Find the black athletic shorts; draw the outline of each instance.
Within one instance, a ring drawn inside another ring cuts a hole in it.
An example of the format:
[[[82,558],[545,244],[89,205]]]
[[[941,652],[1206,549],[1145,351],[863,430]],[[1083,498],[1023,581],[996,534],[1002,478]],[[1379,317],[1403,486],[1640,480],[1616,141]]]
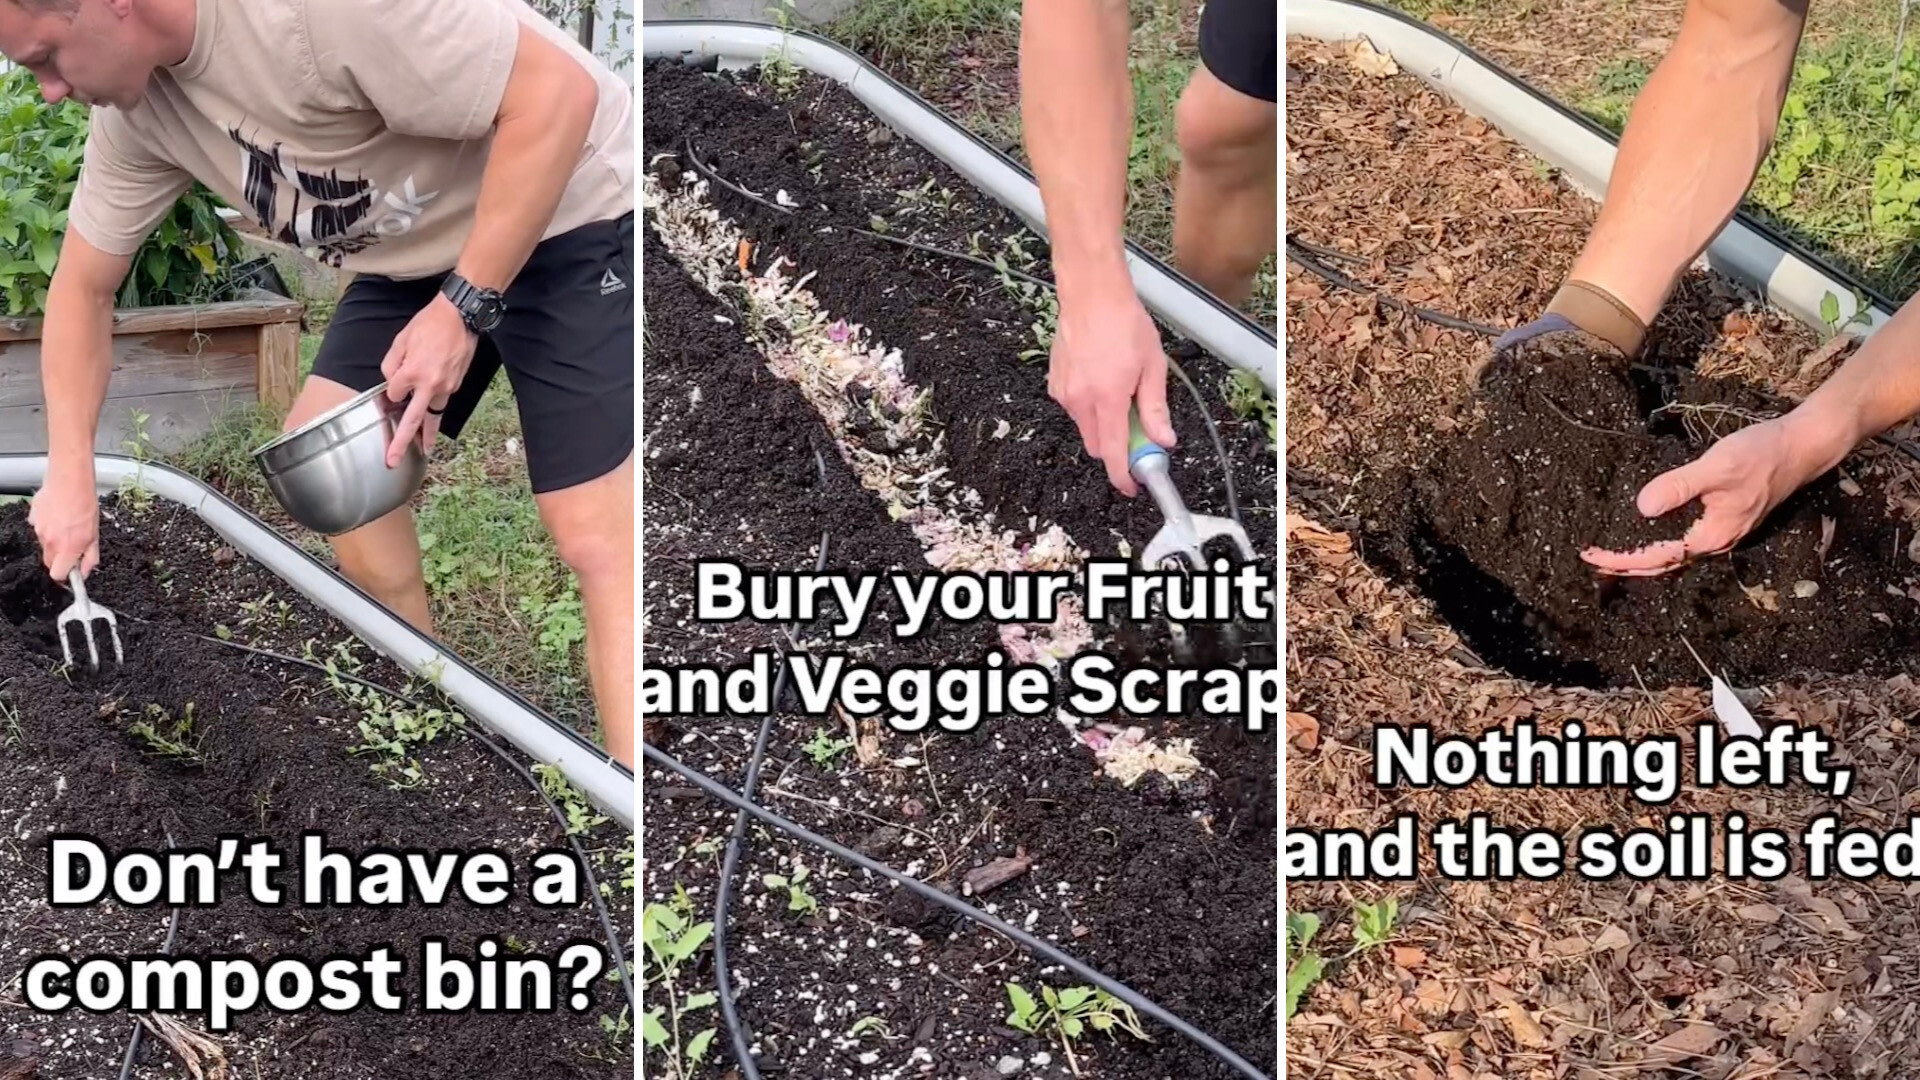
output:
[[[1207,0],[1202,11],[1199,29],[1199,46],[1202,62],[1215,77],[1235,91],[1266,101],[1278,103],[1278,0]]]
[[[505,294],[506,313],[500,326],[479,341],[470,370],[441,417],[441,431],[456,438],[500,368],[505,367],[520,416],[532,489],[538,494],[560,490],[604,476],[625,461],[634,449],[635,357],[634,216],[630,213],[619,219],[593,223],[541,241]],[[415,280],[358,275],[345,291],[316,356],[313,373],[361,392],[384,381],[380,366],[396,336],[438,293],[444,274]]]

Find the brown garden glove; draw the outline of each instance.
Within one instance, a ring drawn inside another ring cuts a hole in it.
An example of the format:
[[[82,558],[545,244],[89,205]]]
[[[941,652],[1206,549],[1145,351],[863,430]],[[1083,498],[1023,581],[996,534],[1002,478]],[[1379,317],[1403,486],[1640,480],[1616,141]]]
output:
[[[1568,352],[1615,354],[1625,359],[1637,355],[1648,331],[1638,317],[1622,302],[1603,289],[1586,282],[1569,280],[1559,289],[1542,315],[1501,335],[1494,343],[1494,354],[1510,353],[1526,346],[1545,350],[1550,356]]]

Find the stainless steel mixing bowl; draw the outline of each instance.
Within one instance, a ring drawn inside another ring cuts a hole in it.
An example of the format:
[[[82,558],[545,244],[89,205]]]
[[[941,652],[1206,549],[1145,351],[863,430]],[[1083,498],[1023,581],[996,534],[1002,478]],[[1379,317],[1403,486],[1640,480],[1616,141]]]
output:
[[[357,529],[401,507],[418,491],[425,477],[426,461],[416,441],[410,443],[399,467],[388,469],[385,458],[404,405],[388,401],[385,382],[253,451],[253,455],[277,501],[297,523],[330,537]]]

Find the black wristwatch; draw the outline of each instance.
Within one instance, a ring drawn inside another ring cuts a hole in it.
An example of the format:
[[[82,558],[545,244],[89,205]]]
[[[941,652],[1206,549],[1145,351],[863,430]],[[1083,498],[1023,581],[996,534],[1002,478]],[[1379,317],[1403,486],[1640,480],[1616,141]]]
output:
[[[477,335],[489,333],[500,325],[506,310],[502,294],[498,291],[475,286],[456,273],[449,273],[440,290],[455,306],[468,330]]]

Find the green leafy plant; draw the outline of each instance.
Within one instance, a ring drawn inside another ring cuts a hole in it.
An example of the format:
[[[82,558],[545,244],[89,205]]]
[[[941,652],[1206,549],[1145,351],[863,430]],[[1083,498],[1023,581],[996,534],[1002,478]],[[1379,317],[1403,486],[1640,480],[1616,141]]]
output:
[[[824,728],[817,728],[813,739],[801,748],[815,764],[823,769],[830,767],[836,759],[854,747],[853,741],[848,739],[833,739]]]
[[[78,180],[89,123],[88,108],[70,101],[46,106],[33,75],[21,67],[0,71],[0,293],[7,316],[37,315],[44,311],[47,292],[68,222],[68,209]],[[218,216],[219,199],[197,183],[181,198],[142,243],[116,299],[120,307],[205,303],[230,297],[234,289],[227,273],[243,256],[239,235]]]
[[[676,885],[673,901],[647,905],[642,911],[642,990],[644,999],[658,1003],[641,1014],[642,1040],[664,1058],[670,1080],[687,1080],[706,1057],[718,1028],[711,1026],[697,1032],[685,1031],[694,1015],[715,1006],[718,994],[707,992],[682,996],[678,983],[683,969],[709,939],[713,930],[713,922],[691,923],[692,904],[683,887]]]
[[[171,715],[159,704],[148,704],[141,718],[129,724],[129,732],[142,740],[153,754],[195,764],[203,763],[202,746],[205,731],[195,729],[195,705],[188,701],[177,718]]]
[[[875,1015],[868,1015],[860,1018],[847,1030],[847,1037],[858,1040],[870,1032],[879,1035],[884,1041],[901,1037],[892,1032],[883,1018]]]
[[[1842,322],[1840,315],[1840,298],[1830,291],[1824,291],[1818,312],[1830,335],[1837,334],[1854,325],[1866,325],[1871,322],[1870,299],[1864,293],[1856,289],[1853,295],[1854,304],[1852,313]]]
[[[1096,987],[1076,986],[1059,991],[1042,983],[1039,1001],[1019,983],[1005,984],[1012,1009],[1006,1021],[1009,1026],[1031,1034],[1043,1036],[1049,1031],[1058,1039],[1074,1073],[1080,1073],[1072,1045],[1089,1029],[1112,1036],[1117,1030],[1144,1041],[1152,1041],[1144,1032],[1132,1007]]]
[[[1309,946],[1319,930],[1320,922],[1317,914],[1289,912],[1286,917],[1285,953],[1287,965],[1285,992],[1286,1017],[1290,1018],[1295,1014],[1300,998],[1322,977],[1325,960]]]
[[[1353,953],[1377,947],[1391,938],[1398,913],[1398,901],[1390,896],[1373,905],[1356,904],[1354,910],[1355,928]]]
[[[1270,441],[1277,445],[1279,441],[1277,404],[1258,377],[1246,371],[1236,370],[1228,380],[1225,395],[1229,408],[1241,418],[1262,423]]]
[[[763,59],[760,71],[760,81],[774,90],[779,97],[789,98],[798,90],[802,73],[790,57],[788,38],[797,21],[794,0],[777,0],[766,9],[772,21],[782,29],[782,39],[779,51],[770,53]]]
[[[583,794],[570,783],[561,769],[548,763],[535,763],[532,768],[540,782],[543,791],[561,807],[567,819],[567,831],[569,835],[580,835],[609,820],[606,816],[594,813]]]
[[[352,674],[360,665],[350,649],[343,645],[321,664],[327,671],[330,687],[360,713],[357,726],[363,741],[349,748],[349,753],[374,755],[372,770],[396,789],[412,789],[425,781],[425,769],[415,755],[418,747],[465,723],[465,717],[459,713],[428,706],[414,706],[357,682],[341,678],[342,673]]]
[[[791,876],[772,874],[763,875],[763,883],[772,892],[786,891],[788,898],[788,908],[789,913],[811,914],[818,910],[818,901],[806,890],[805,883],[811,875],[805,864],[797,865]]]

